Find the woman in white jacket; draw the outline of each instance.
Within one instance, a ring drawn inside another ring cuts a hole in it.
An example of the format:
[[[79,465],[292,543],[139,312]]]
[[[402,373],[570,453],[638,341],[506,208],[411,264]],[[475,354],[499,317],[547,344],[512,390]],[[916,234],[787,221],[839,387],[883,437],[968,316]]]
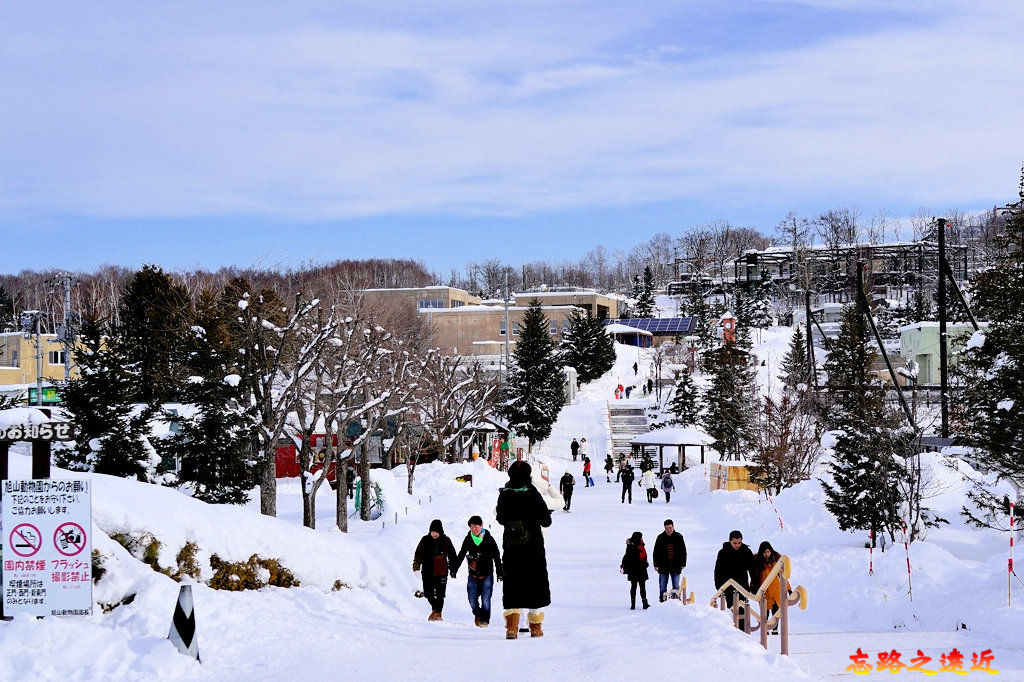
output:
[[[653,504],[653,500],[656,494],[656,478],[653,469],[649,469],[643,473],[641,477],[641,485],[646,489],[648,502]]]

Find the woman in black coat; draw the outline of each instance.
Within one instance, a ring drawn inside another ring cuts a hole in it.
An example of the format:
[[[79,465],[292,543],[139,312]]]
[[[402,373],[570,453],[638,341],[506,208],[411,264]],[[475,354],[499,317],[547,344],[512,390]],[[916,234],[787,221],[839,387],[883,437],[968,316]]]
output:
[[[545,615],[539,610],[551,601],[542,528],[551,526],[551,513],[541,495],[531,482],[531,467],[526,461],[516,461],[509,468],[509,483],[499,491],[495,520],[504,527],[502,544],[504,577],[503,600],[506,623],[506,638],[517,639],[519,622],[522,610],[527,609],[531,636],[538,637],[543,635],[541,624]]]
[[[639,585],[643,609],[650,608],[646,595],[646,583],[649,578],[648,571],[649,563],[641,532],[637,531],[626,541],[626,549],[620,565],[620,572],[625,574],[630,582],[631,610],[635,610],[637,585]]]

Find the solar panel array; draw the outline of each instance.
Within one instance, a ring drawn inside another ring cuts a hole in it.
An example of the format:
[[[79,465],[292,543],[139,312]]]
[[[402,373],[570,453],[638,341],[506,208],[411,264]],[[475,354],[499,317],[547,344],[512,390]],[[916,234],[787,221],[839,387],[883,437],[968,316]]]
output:
[[[689,334],[694,327],[692,318],[675,317],[673,318],[638,318],[611,320],[606,320],[605,324],[620,324],[629,326],[655,334],[676,335]]]

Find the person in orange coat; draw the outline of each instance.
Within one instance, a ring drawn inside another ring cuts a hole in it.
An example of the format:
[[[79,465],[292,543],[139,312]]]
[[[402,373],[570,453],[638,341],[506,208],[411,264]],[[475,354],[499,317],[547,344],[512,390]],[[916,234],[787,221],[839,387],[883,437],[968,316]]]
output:
[[[771,545],[767,540],[760,544],[754,559],[754,573],[757,577],[759,583],[751,587],[756,591],[764,582],[777,563],[781,556]],[[776,613],[780,605],[780,593],[778,575],[767,588],[765,593],[766,603],[772,614]],[[791,590],[787,580],[787,591]]]

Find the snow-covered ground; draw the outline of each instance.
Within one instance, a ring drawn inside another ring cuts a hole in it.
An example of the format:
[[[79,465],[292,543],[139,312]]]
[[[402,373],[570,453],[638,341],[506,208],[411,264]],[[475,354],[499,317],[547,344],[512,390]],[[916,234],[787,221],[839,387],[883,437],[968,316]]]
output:
[[[576,402],[565,408],[550,438],[534,453],[556,476],[568,468],[579,478],[580,463],[571,463],[568,445],[573,436],[588,438],[597,487],[577,486],[571,513],[558,512],[545,535],[553,598],[540,640],[505,641],[500,621],[500,584],[495,590],[491,628],[475,628],[465,594],[465,572],[449,583],[443,623],[427,623],[427,602],[414,596],[420,577],[411,571],[413,548],[432,518],[439,518],[458,547],[473,513],[501,538],[493,517],[497,491],[506,478],[482,462],[418,467],[412,496],[405,495],[404,471],[374,472],[387,500],[383,518],[375,522],[352,522],[349,535],[332,530],[333,492],[325,487],[318,497],[318,531],[301,528],[301,500],[296,482],[280,482],[278,520],[260,516],[255,507],[209,506],[169,489],[94,475],[94,546],[107,557],[108,572],[95,588],[96,602],[113,603],[132,593],[135,601],[89,617],[18,619],[0,625],[0,651],[9,679],[188,679],[231,680],[320,679],[625,679],[636,676],[712,680],[748,677],[785,680],[849,676],[850,656],[861,647],[875,664],[879,651],[899,650],[906,665],[921,649],[938,669],[940,656],[956,647],[970,664],[971,653],[992,649],[996,667],[1011,679],[1024,679],[1024,654],[1015,629],[1023,609],[1006,605],[1006,537],[966,528],[956,516],[965,491],[962,476],[938,455],[926,461],[933,480],[931,506],[952,522],[910,546],[914,593],[910,602],[903,545],[874,553],[875,576],[868,575],[864,534],[841,533],[824,507],[819,483],[808,481],[780,494],[772,504],[750,492],[709,492],[703,467],[694,467],[676,477],[677,494],[649,505],[636,488],[632,505],[620,504],[618,483],[606,483],[600,463],[607,450],[606,404],[618,382],[629,383],[637,361],[641,380],[649,369],[650,351],[622,346],[612,372],[584,388]],[[706,605],[713,591],[712,571],[716,553],[734,527],[753,548],[764,538],[795,561],[792,582],[809,588],[809,609],[794,612],[790,657],[779,656],[777,636],[766,653],[753,637],[731,629],[728,616]],[[213,553],[230,560],[245,560],[253,553],[281,559],[303,586],[228,593],[197,584],[194,588],[201,665],[177,653],[166,640],[179,584],[132,558],[109,534],[152,532],[164,545],[159,561],[166,566],[186,541],[198,543],[202,563]],[[627,536],[640,529],[651,549],[665,518],[672,518],[688,544],[687,587],[696,593],[696,605],[657,604],[657,580],[647,583],[654,604],[649,611],[629,611],[628,582],[617,572]],[[755,352],[763,355],[765,384],[788,340],[784,330],[768,330]],[[28,476],[29,457],[14,454],[11,477]],[[454,479],[471,472],[473,486]]]

